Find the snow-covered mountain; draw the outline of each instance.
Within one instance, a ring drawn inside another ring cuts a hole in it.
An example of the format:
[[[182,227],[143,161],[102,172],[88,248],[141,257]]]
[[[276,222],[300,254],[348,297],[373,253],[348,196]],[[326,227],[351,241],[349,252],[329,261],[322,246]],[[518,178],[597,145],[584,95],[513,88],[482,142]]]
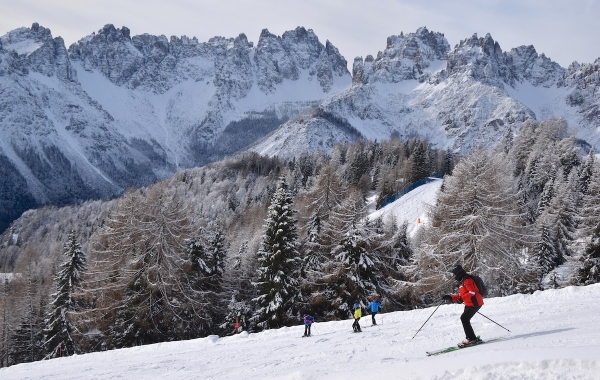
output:
[[[179,169],[206,164],[248,147],[260,153],[290,157],[315,149],[329,150],[336,142],[359,138],[384,139],[392,135],[425,137],[440,147],[467,151],[475,146],[493,144],[526,120],[563,116],[581,139],[600,148],[600,58],[592,64],[573,64],[566,69],[535,51],[534,46],[523,46],[504,52],[491,36],[466,38],[452,49],[444,35],[421,28],[414,33],[389,37],[384,52],[355,59],[351,76],[344,57],[328,40],[323,45],[312,30],[299,27],[278,37],[263,29],[256,45],[243,34],[235,38],[215,37],[204,43],[195,38],[142,35],[132,36],[128,27],[116,28],[110,24],[66,48],[63,40],[37,24],[9,32],[0,38],[0,198],[0,232],[25,209],[48,203],[59,205],[85,199],[111,196],[130,186],[141,186],[169,176]]]
[[[83,199],[111,196],[130,186],[142,186],[171,175],[178,169],[205,164],[237,151],[271,131],[288,119],[350,85],[351,77],[345,60],[329,40],[323,45],[312,30],[300,27],[277,37],[264,29],[256,47],[242,34],[235,38],[216,37],[201,43],[196,38],[141,35],[132,37],[127,27],[119,29],[109,25],[66,48],[62,39],[52,37],[50,30],[35,23],[31,28],[20,28],[0,37],[0,154],[3,169],[0,173],[0,198],[7,206],[0,220],[12,220],[27,208],[46,203],[63,204]]]
[[[464,306],[455,304],[409,311],[377,314],[378,326],[370,327],[370,316],[362,318],[363,333],[353,334],[351,328],[352,320],[325,322],[314,323],[311,338],[300,338],[305,328],[300,325],[251,334],[245,332],[229,337],[210,336],[202,339],[163,343],[15,365],[0,369],[0,379],[111,379],[115,378],[138,379],[335,379],[362,378],[387,379],[557,379],[598,379],[600,368],[600,283],[583,287],[574,287],[486,299],[485,304],[472,321],[474,329],[484,340],[500,336],[504,339],[428,358],[425,351],[453,346],[464,338],[460,317]],[[426,320],[422,330],[415,334]]]
[[[576,135],[590,144],[600,148],[600,57],[592,64],[574,63],[565,69],[542,54],[538,54],[533,46],[522,46],[505,52],[489,34],[482,38],[475,35],[462,41],[452,49],[442,34],[421,28],[415,33],[389,37],[385,51],[378,53],[376,58],[370,55],[363,59],[359,57],[354,60],[352,87],[327,99],[316,108],[289,121],[264,140],[252,146],[255,151],[269,155],[294,156],[307,146],[314,148],[330,148],[336,141],[353,139],[359,136],[370,139],[380,139],[395,135],[402,137],[426,137],[439,147],[467,152],[476,146],[489,146],[499,141],[509,132],[516,133],[523,122],[529,119],[543,120],[552,117],[564,117]]]

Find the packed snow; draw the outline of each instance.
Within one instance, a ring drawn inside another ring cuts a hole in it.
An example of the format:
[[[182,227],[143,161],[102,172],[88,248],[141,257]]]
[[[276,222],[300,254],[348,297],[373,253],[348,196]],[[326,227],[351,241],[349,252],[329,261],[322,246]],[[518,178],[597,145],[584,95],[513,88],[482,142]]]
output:
[[[299,321],[297,326],[256,333],[245,333],[221,338],[216,336],[186,341],[164,343],[49,360],[0,369],[0,378],[5,379],[166,379],[339,379],[358,378],[381,379],[581,379],[600,379],[600,283],[589,286],[540,291],[530,295],[517,295],[487,299],[480,312],[511,331],[507,331],[478,313],[472,321],[475,332],[485,339],[500,337],[505,339],[436,356],[426,357],[426,351],[452,346],[464,338],[459,318],[464,306],[453,304],[401,312],[377,314],[378,326],[370,326],[370,315],[361,319],[363,333],[352,333],[352,320],[320,322],[317,314],[311,338],[301,338],[304,328]],[[420,327],[435,310],[433,315],[418,334],[412,339]]]

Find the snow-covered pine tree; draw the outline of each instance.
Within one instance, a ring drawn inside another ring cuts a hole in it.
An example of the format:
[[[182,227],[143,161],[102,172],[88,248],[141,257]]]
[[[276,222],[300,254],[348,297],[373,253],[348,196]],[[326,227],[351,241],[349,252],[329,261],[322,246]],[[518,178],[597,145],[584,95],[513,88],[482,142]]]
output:
[[[592,284],[600,282],[600,224],[599,222],[594,231],[590,241],[586,248],[585,252],[580,259],[582,263],[580,270],[579,268],[578,278],[580,283],[586,285]]]
[[[555,188],[556,194],[549,203],[547,207],[539,218],[549,226],[553,226],[551,233],[551,238],[554,243],[555,256],[553,260],[557,265],[564,263],[567,256],[572,256],[572,252],[571,245],[573,241],[578,217],[575,205],[575,198],[574,173],[566,179],[559,173],[560,182],[558,179]]]
[[[538,275],[538,279],[541,280],[543,276],[564,262],[564,257],[560,255],[556,252],[554,239],[553,238],[552,228],[547,225],[546,222],[542,222],[539,229],[539,241],[533,246],[531,258]]]
[[[421,179],[428,177],[431,173],[431,163],[429,155],[429,144],[425,141],[417,141],[415,145],[414,151],[409,159],[410,167],[410,173],[409,182],[415,182]]]
[[[352,304],[357,303],[363,304],[365,300],[369,299],[371,295],[377,294],[378,284],[377,278],[378,270],[375,259],[371,254],[370,237],[366,229],[354,223],[346,233],[339,246],[336,250],[337,254],[336,259],[342,265],[339,265],[339,271],[336,275],[337,279],[336,286],[338,294],[332,305],[337,305],[336,315],[343,318],[347,317],[349,312],[352,308]]]
[[[593,234],[596,227],[597,227],[600,213],[600,163],[596,162],[592,165],[591,174],[588,180],[583,181],[588,183],[585,190],[581,195],[580,220],[577,233],[578,238],[588,241]],[[586,171],[584,171],[584,177]]]
[[[37,361],[43,359],[44,353],[43,338],[44,340],[42,321],[39,314],[34,308],[35,281],[33,281],[30,274],[28,278],[27,297],[27,301],[23,310],[21,320],[11,337],[10,354],[13,364]]]
[[[543,189],[537,208],[537,213],[542,214],[550,204],[555,195],[555,183],[557,175],[555,166],[553,167],[548,180],[543,187]]]
[[[338,244],[332,248],[332,256],[323,266],[323,272],[318,281],[321,285],[320,290],[326,304],[324,316],[329,319],[343,319],[348,318],[354,302],[362,303],[378,292],[381,277],[379,260],[373,253],[371,239],[375,233],[366,218],[366,205],[362,196],[359,192],[353,191],[334,209],[327,227],[330,235],[337,236]]]
[[[225,242],[225,235],[223,232],[223,224],[217,223],[215,230],[209,240],[208,245],[208,251],[209,263],[208,261],[211,290],[217,293],[221,291],[223,276],[225,270],[227,249]]]
[[[226,335],[231,335],[235,333],[235,325],[236,321],[239,323],[241,328],[238,332],[250,330],[249,329],[252,312],[251,308],[245,300],[238,300],[239,296],[239,292],[235,291],[234,292],[227,307],[227,312],[224,318],[224,323],[220,325],[220,328],[224,330]]]
[[[61,269],[55,278],[56,286],[56,292],[51,295],[52,299],[50,306],[50,312],[45,322],[44,337],[44,345],[47,358],[52,358],[60,356],[70,356],[76,353],[76,344],[72,336],[73,332],[73,326],[69,318],[68,313],[76,309],[76,305],[72,297],[74,291],[81,283],[81,274],[87,267],[85,254],[82,252],[80,244],[78,243],[75,231],[71,231],[64,248],[64,254],[69,258],[61,265]]]
[[[306,227],[306,237],[303,245],[304,255],[301,270],[301,274],[302,278],[306,278],[309,272],[319,272],[324,258],[322,247],[319,242],[321,235],[321,224],[320,209],[317,209],[311,217]]]
[[[595,157],[594,152],[594,148],[592,147],[587,157],[583,162],[579,171],[578,180],[578,189],[583,195],[588,193],[589,186],[592,181],[594,175]]]
[[[300,261],[297,246],[297,230],[296,221],[293,216],[292,199],[284,179],[281,179],[273,196],[268,212],[262,243],[258,253],[258,278],[254,284],[257,290],[258,296],[255,300],[257,309],[254,319],[258,327],[264,329],[276,328],[288,325],[296,321],[296,303],[299,293],[299,285],[298,281]]]

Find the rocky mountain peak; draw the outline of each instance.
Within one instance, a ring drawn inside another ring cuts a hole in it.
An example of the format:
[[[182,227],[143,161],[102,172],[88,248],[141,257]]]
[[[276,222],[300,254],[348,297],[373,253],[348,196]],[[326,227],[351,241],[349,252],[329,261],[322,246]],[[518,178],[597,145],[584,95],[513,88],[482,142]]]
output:
[[[319,40],[313,30],[299,27],[292,31],[285,31],[281,37],[273,35],[266,28],[262,31],[255,51],[254,60],[258,70],[258,85],[262,92],[269,93],[273,92],[278,84],[282,83],[283,79],[298,80],[302,71],[307,71],[309,77],[316,76],[324,92],[328,92],[333,84],[334,77],[341,77],[349,74],[345,60],[339,53],[338,49],[329,42],[324,46]]]
[[[365,60],[355,58],[353,70],[358,76],[353,75],[353,84],[365,84],[371,82],[385,82],[394,83],[411,79],[423,81],[431,74],[427,70],[433,61],[445,59],[447,53],[451,48],[443,34],[429,31],[426,27],[421,27],[415,33],[395,35],[387,38],[386,49],[382,52],[378,52],[376,60],[372,55],[368,55]]]
[[[42,27],[37,23],[33,23],[31,28],[20,28],[9,32],[0,38],[0,44],[4,50],[13,54],[6,71],[22,75],[27,74],[30,70],[50,77],[56,75],[60,80],[68,82],[77,82],[76,72],[71,67],[64,41],[61,37],[53,38],[50,29]]]

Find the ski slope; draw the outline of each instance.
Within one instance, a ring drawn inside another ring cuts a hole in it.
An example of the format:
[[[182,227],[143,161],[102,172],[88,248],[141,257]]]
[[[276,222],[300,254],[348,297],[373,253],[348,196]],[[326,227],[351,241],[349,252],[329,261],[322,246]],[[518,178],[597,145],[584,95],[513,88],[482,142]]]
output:
[[[435,178],[432,182],[420,186],[407,193],[395,201],[378,210],[374,211],[369,214],[369,219],[373,220],[380,218],[387,223],[390,218],[395,218],[397,225],[407,222],[407,234],[412,237],[420,227],[428,221],[428,212],[430,208],[434,206],[436,201],[438,192],[441,187],[443,180]]]
[[[235,336],[220,338],[214,336],[194,340],[158,344],[49,360],[0,369],[0,379],[179,379],[284,379],[291,380],[314,379],[495,379],[600,379],[600,284],[542,291],[531,294],[487,299],[480,312],[509,329],[510,333],[478,314],[471,320],[475,330],[484,339],[505,335],[503,340],[427,358],[425,351],[453,345],[464,338],[459,319],[463,306],[455,304],[442,304],[415,338],[411,339],[435,308],[378,314],[379,326],[370,326],[370,316],[362,317],[363,333],[352,333],[351,320],[314,323],[312,338],[301,338],[303,327],[299,322],[297,326],[253,334],[243,333]]]

